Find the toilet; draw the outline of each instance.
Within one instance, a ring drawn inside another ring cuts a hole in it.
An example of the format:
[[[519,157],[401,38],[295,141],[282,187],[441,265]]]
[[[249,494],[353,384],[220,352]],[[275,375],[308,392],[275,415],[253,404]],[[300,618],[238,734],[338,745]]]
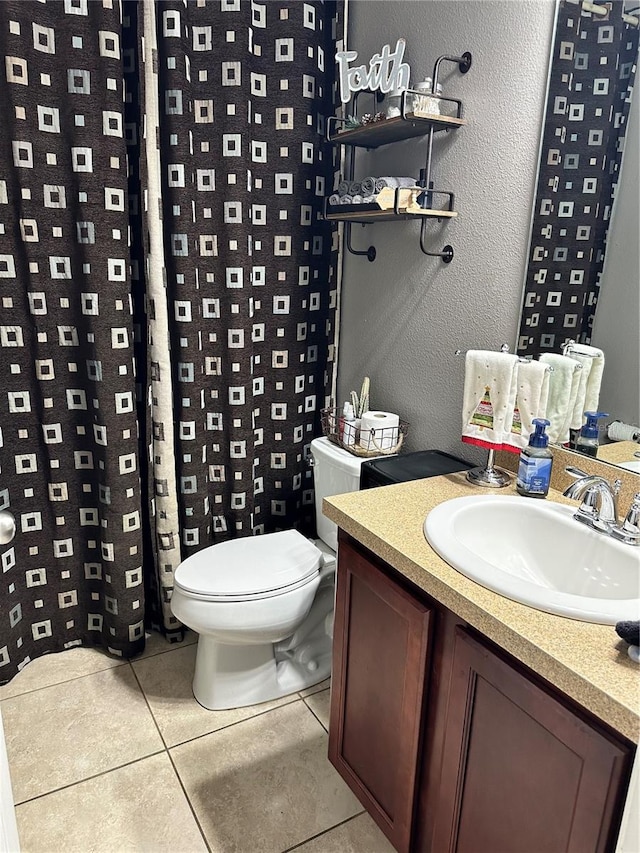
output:
[[[313,468],[318,539],[312,542],[295,529],[227,541],[207,547],[184,560],[175,571],[171,608],[177,619],[199,634],[193,683],[193,695],[201,705],[210,710],[222,710],[261,703],[305,689],[326,679],[330,675],[337,543],[337,526],[322,514],[322,500],[326,496],[359,490],[362,460],[323,437],[311,441],[311,460]]]

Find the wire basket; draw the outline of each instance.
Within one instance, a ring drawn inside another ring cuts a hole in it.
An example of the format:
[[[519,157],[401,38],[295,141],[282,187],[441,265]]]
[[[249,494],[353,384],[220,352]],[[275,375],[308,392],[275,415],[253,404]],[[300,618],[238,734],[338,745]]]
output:
[[[321,422],[323,433],[331,442],[341,447],[352,454],[359,457],[377,457],[383,455],[393,455],[398,453],[408,432],[409,425],[406,421],[400,420],[398,427],[372,429],[369,443],[373,446],[369,449],[360,445],[360,429],[356,430],[354,443],[345,444],[341,436],[340,422],[343,416],[342,411],[334,407],[330,407],[321,410]]]

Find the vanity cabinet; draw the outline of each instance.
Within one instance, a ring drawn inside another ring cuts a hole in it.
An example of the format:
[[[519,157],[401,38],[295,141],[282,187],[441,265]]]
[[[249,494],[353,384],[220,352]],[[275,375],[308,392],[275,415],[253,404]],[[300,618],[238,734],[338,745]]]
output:
[[[521,853],[606,851],[613,849],[612,824],[628,769],[628,750],[581,717],[560,698],[538,684],[510,662],[496,654],[458,625],[454,630],[450,677],[446,691],[447,696],[442,755],[438,759],[440,778],[434,804],[432,843],[423,838],[423,849],[447,853],[486,853],[515,850]]]
[[[400,853],[597,853],[614,849],[635,748],[424,593],[399,576],[392,568],[341,533],[339,551],[329,751],[330,760]]]
[[[413,805],[416,797],[422,714],[429,668],[424,664],[430,660],[433,606],[418,600],[388,578],[381,568],[345,541],[341,541],[334,624],[334,646],[329,753],[330,760],[397,849],[408,851],[413,820]]]

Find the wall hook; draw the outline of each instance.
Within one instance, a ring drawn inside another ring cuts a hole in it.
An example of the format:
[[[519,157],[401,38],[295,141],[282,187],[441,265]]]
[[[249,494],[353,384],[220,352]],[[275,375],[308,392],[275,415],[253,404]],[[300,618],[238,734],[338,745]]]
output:
[[[424,241],[426,230],[426,221],[421,222],[420,237],[420,247],[423,253],[429,256],[440,257],[444,263],[449,264],[453,259],[454,255],[454,251],[452,246],[448,244],[444,246],[443,250],[440,252],[433,252],[428,250],[425,246]]]
[[[467,73],[471,66],[472,62],[472,53],[468,52],[463,53],[461,59],[459,63],[459,68],[460,72],[464,74]]]
[[[376,257],[376,250],[374,246],[370,246],[365,250],[355,250],[351,244],[351,222],[345,222],[345,241],[347,249],[352,255],[366,256],[369,262],[373,262]]]

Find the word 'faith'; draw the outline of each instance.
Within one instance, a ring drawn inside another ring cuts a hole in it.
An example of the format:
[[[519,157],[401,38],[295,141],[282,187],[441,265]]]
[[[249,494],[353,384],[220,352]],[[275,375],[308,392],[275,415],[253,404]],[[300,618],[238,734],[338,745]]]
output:
[[[402,61],[406,44],[405,39],[401,38],[397,42],[393,53],[389,45],[385,45],[379,53],[374,54],[369,63],[368,67],[364,65],[349,67],[349,63],[357,59],[357,51],[349,50],[336,52],[336,61],[338,64],[341,101],[347,103],[353,93],[365,90],[373,91],[378,90],[385,94],[395,90],[404,90],[408,88],[410,77],[410,66]]]

